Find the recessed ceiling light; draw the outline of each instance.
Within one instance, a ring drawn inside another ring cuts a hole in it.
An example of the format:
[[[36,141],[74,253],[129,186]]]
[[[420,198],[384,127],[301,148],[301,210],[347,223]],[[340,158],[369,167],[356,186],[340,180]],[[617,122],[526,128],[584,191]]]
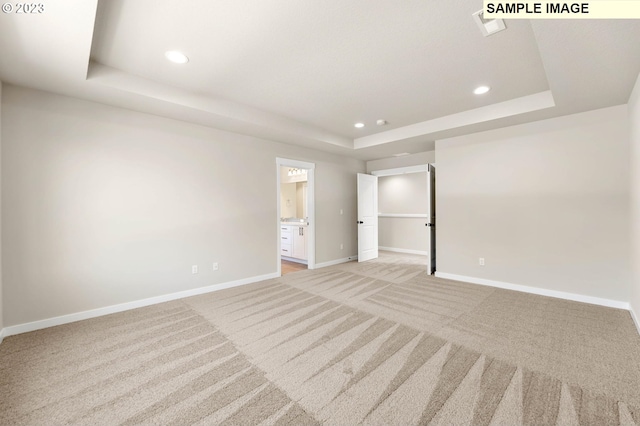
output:
[[[355,123],[354,127],[355,126],[357,128],[363,128],[365,126],[364,123]]]
[[[165,57],[170,61],[174,63],[180,64],[184,64],[188,62],[189,58],[185,55],[182,53],[178,51],[169,51],[165,52]]]
[[[409,155],[411,154],[407,152],[404,152],[402,153],[393,154],[394,157],[399,157]]]
[[[477,95],[483,94],[487,93],[490,89],[490,87],[488,86],[480,86],[475,89],[474,89],[473,93]]]

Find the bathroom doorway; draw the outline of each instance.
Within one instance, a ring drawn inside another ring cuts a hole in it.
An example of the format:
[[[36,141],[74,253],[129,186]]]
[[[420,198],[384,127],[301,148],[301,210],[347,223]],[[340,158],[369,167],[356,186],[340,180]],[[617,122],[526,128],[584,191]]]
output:
[[[313,269],[315,264],[315,237],[314,192],[314,164],[295,160],[277,158],[277,185],[278,189],[277,206],[277,274],[281,275],[306,269]]]

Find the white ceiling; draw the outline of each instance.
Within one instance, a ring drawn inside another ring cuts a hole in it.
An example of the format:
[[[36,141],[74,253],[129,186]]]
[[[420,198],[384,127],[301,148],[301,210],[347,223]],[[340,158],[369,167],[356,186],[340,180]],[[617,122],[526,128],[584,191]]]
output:
[[[550,20],[546,21],[506,20],[507,30],[484,38],[470,15],[482,7],[482,1],[456,0],[440,1],[338,0],[245,0],[241,1],[113,0],[69,0],[50,6],[39,16],[0,14],[0,80],[8,82],[284,142],[298,144],[367,160],[432,149],[434,139],[626,103],[640,68],[640,20]],[[183,66],[170,63],[164,57],[165,50],[181,50],[191,61]],[[481,83],[493,87],[487,95],[475,96],[471,91]],[[375,126],[377,118],[389,121],[387,126]],[[355,121],[367,124],[362,130],[354,128]]]

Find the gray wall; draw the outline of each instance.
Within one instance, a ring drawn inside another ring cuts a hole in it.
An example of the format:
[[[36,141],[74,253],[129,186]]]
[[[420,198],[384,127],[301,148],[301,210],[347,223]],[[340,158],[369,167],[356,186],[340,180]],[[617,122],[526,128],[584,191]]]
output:
[[[385,214],[427,214],[427,172],[405,174],[379,177],[378,188],[379,212]],[[427,253],[427,229],[424,225],[428,219],[425,218],[379,217],[379,246],[386,248],[415,251]]]
[[[637,321],[640,321],[640,74],[629,101],[630,136],[631,150],[631,193],[632,261],[634,268],[634,273],[632,285],[631,306],[635,314]]]
[[[297,217],[296,185],[296,183],[285,183],[281,185],[281,189],[280,193],[281,199],[281,209],[280,213],[281,217],[286,218]]]
[[[205,286],[269,274],[276,272],[277,203],[280,197],[276,185],[276,156],[316,163],[316,261],[320,263],[356,255],[356,173],[365,171],[365,163],[316,151],[235,134],[173,120],[5,84],[2,100],[2,229],[4,305],[5,326],[9,326]],[[191,275],[191,264],[199,264],[200,274]],[[219,262],[219,272],[212,271],[212,262]]]
[[[296,217],[301,218],[307,218],[308,216],[307,211],[307,207],[306,198],[305,194],[307,190],[307,182],[298,182],[295,184],[296,192]]]
[[[438,234],[437,241],[438,271],[448,273],[627,302],[630,296],[629,218],[629,129],[626,105],[444,140],[436,141]],[[486,258],[486,266],[478,266],[478,257]]]
[[[2,160],[1,162],[2,152],[2,101],[1,103],[2,97],[3,84],[0,80],[0,223],[1,225],[2,211],[2,199],[1,195],[2,191],[2,183],[1,178],[2,174],[1,169]],[[3,298],[2,265],[2,248],[0,243],[0,342],[2,339],[2,330],[4,326],[3,315]],[[0,241],[2,234],[2,228],[0,225]]]

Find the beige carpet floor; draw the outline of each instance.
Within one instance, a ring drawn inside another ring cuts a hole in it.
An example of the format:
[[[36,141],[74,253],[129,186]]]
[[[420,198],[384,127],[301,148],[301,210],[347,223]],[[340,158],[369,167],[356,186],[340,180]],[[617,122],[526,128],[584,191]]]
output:
[[[0,425],[110,424],[263,424],[349,424],[590,425],[640,425],[640,337],[626,311],[444,280],[425,275],[422,257],[382,253],[379,260],[290,273],[281,278],[6,338],[0,346]]]

